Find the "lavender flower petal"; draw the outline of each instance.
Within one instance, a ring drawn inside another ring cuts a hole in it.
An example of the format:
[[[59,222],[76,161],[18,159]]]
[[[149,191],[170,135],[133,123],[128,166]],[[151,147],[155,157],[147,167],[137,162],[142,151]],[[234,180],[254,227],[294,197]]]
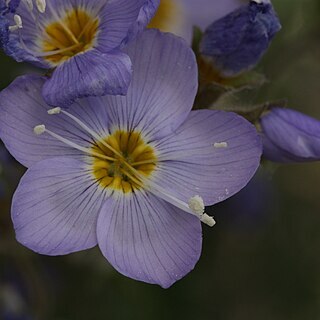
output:
[[[102,16],[101,34],[99,36],[99,50],[105,52],[120,46],[124,46],[135,38],[147,25],[155,13],[159,5],[160,0],[124,0],[120,1],[114,1],[107,4],[101,16]],[[126,17],[121,20],[117,17],[121,16]]]
[[[191,110],[197,89],[197,69],[194,54],[185,41],[170,34],[163,34],[156,30],[148,30],[143,33],[127,51],[132,61],[134,68],[132,81],[127,94],[125,97],[108,96],[104,98],[108,107],[111,125],[117,126],[121,128],[136,128],[143,130],[144,134],[150,137],[157,138],[170,134],[183,122]]]
[[[46,79],[38,76],[23,76],[17,78],[11,85],[0,93],[0,137],[3,141],[10,152],[19,162],[28,167],[41,160],[62,155],[76,157],[83,157],[82,153],[54,139],[47,135],[38,136],[34,134],[33,129],[36,125],[45,124],[49,129],[82,146],[87,146],[90,142],[88,134],[75,125],[70,119],[62,115],[57,116],[53,115],[48,115],[47,111],[51,108],[43,101],[41,94],[41,88]],[[100,99],[92,98],[86,98],[67,109],[92,128],[98,132],[104,132],[108,122],[107,112],[104,104]]]
[[[12,218],[16,233],[17,240],[24,245],[38,253],[49,255],[60,255],[90,248],[96,245],[96,219],[104,200],[103,192],[98,190],[85,168],[84,163],[73,159],[60,157],[45,160],[32,166],[23,177],[14,195],[12,207]]]
[[[130,82],[131,74],[131,62],[128,56],[120,51],[105,53],[103,54],[97,50],[92,50],[80,55],[75,56],[58,67],[55,71],[50,79],[44,84],[42,94],[47,103],[54,106],[58,105],[62,107],[68,106],[73,103],[76,99],[91,96],[100,96],[108,94],[115,95],[125,95]]]
[[[201,195],[206,205],[211,205],[226,199],[242,189],[249,181],[259,166],[262,149],[261,142],[254,127],[243,118],[235,114],[220,111],[203,110],[192,112],[183,125],[176,130],[175,134],[160,141],[156,142],[156,147],[159,151],[159,161],[158,170],[155,176],[154,180],[168,191],[184,201],[196,195]]]
[[[99,247],[104,255],[114,268],[123,274],[132,278],[149,283],[158,284],[166,289],[193,269],[200,256],[202,240],[200,223],[198,219],[149,194],[138,192],[134,196],[114,198],[109,198],[100,212],[97,227],[97,234]]]

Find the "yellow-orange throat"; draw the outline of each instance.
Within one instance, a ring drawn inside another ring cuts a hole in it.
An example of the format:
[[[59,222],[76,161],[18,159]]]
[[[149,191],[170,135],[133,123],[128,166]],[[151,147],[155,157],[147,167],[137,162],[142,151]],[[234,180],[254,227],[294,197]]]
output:
[[[51,63],[57,65],[82,52],[84,52],[90,49],[94,46],[98,31],[99,23],[99,19],[91,16],[90,14],[82,9],[74,9],[66,13],[65,17],[58,21],[51,23],[45,27],[45,34],[42,43],[43,52],[46,54],[45,59]]]
[[[150,176],[156,167],[157,159],[154,148],[145,142],[141,134],[136,131],[127,132],[127,131],[118,130],[101,141],[97,142],[92,148],[92,151],[111,158],[112,160],[101,159],[97,157],[93,157],[92,170],[94,177],[102,188],[109,188],[127,193],[143,188],[143,183],[139,177],[140,175],[146,178]],[[113,152],[106,145],[111,146],[114,150]]]

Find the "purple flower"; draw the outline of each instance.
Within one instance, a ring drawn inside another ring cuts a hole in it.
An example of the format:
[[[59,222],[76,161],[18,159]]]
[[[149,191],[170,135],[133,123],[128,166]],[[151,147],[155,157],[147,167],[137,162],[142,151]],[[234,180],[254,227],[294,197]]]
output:
[[[200,45],[200,52],[209,59],[217,70],[224,76],[234,76],[242,72],[253,68],[259,61],[268,48],[271,41],[274,36],[281,28],[279,20],[269,0],[253,0],[248,4],[243,6],[221,19],[215,22],[206,29],[204,36]]]
[[[268,113],[261,118],[261,125],[263,141],[264,155],[267,159],[278,162],[300,162],[320,160],[320,121],[317,120],[294,110],[274,107]]]
[[[149,26],[167,32],[171,32],[184,38],[189,42],[191,42],[193,30],[193,26],[198,26],[203,30],[207,27],[214,21],[229,13],[247,1],[245,0],[160,0],[160,5],[156,13]]]
[[[65,106],[70,105],[76,98],[91,96],[98,96],[107,94],[126,95],[132,72],[131,60],[121,49],[147,25],[157,8],[159,0],[116,0],[112,1],[100,0],[92,0],[88,1],[80,0],[21,0],[17,8],[12,12],[0,16],[0,43],[5,52],[19,62],[27,61],[45,69],[54,69],[53,73],[44,84],[42,91],[43,96],[47,104]]]
[[[204,212],[204,205],[212,205],[230,197],[246,185],[258,167],[262,148],[260,138],[252,125],[236,114],[210,110],[191,111],[197,88],[197,67],[194,54],[183,39],[154,30],[148,30],[126,49],[135,66],[133,77],[126,96],[91,97],[79,100],[66,111],[59,108],[50,109],[43,101],[39,92],[45,79],[34,76],[20,77],[0,94],[0,137],[17,160],[29,168],[21,181],[13,199],[12,216],[18,241],[37,252],[49,255],[59,255],[86,249],[98,244],[105,257],[118,271],[131,278],[168,287],[193,269],[200,256],[202,237],[200,221],[212,226],[215,221]]]

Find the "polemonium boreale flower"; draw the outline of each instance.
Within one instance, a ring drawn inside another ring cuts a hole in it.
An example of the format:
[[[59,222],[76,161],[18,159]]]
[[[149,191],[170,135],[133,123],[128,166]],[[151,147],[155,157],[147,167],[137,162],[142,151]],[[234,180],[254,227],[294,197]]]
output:
[[[73,102],[76,98],[90,96],[98,96],[108,94],[126,95],[132,72],[132,65],[129,57],[122,51],[122,47],[131,40],[147,25],[157,8],[159,0],[65,0],[22,0],[0,17],[0,43],[5,52],[16,60],[30,62],[40,67],[54,70],[52,74],[44,84],[42,92],[47,103],[51,105],[67,106]],[[12,2],[1,0],[1,8],[10,6]]]
[[[261,126],[263,141],[264,155],[266,158],[276,162],[299,162],[320,160],[320,121],[301,113],[291,109],[273,107],[266,115],[262,116],[260,124]]]
[[[242,4],[246,3],[248,0],[160,0],[160,5],[149,26],[153,28],[157,28],[166,32],[171,32],[184,38],[191,43],[193,28],[195,25],[203,30],[216,20],[236,9]]]
[[[242,6],[228,15],[210,25],[206,30],[200,45],[200,52],[212,63],[216,70],[226,77],[235,76],[254,67],[259,61],[268,48],[271,41],[275,35],[281,28],[279,20],[269,0],[252,0],[246,5]]]
[[[132,81],[126,96],[112,96],[84,98],[65,110],[58,108],[50,109],[43,101],[40,94],[43,78],[32,76],[18,78],[0,95],[0,136],[16,159],[29,168],[21,181],[13,199],[12,216],[18,241],[37,252],[50,255],[59,255],[90,248],[98,244],[105,257],[118,271],[132,278],[168,287],[193,269],[200,255],[202,238],[200,221],[212,226],[215,221],[204,212],[204,206],[217,203],[232,195],[244,187],[257,169],[262,149],[260,138],[252,125],[238,115],[213,110],[191,111],[197,88],[197,68],[194,54],[183,39],[154,30],[148,30],[126,49],[135,66]]]

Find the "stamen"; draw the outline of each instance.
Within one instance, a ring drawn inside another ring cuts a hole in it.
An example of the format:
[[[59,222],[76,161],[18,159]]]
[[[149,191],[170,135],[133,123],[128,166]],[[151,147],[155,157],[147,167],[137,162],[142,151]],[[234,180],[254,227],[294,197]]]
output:
[[[212,145],[216,148],[227,148],[228,147],[228,143],[226,142],[217,142]]]
[[[39,125],[35,127],[34,128],[34,132],[36,135],[40,135],[44,133],[46,130],[46,129],[45,125]]]
[[[33,0],[24,0],[24,2],[28,8],[30,12],[31,11],[32,13],[33,9]]]
[[[202,215],[204,212],[205,208],[203,200],[199,195],[197,195],[189,199],[188,205],[191,210],[199,215]]]
[[[12,0],[6,0],[5,4],[6,2],[6,7],[9,7],[9,5],[11,1]]]
[[[45,132],[51,136],[71,147],[78,150],[90,155],[93,156],[111,161],[115,161],[116,159],[97,153],[93,151],[89,148],[83,147],[53,132],[49,130],[43,124],[35,127],[34,128],[34,133],[38,135],[40,135],[44,133]]]
[[[14,20],[16,24],[19,28],[22,28],[22,18],[17,14],[14,15]]]
[[[41,53],[37,53],[36,56],[39,57],[48,57],[59,54],[73,50],[82,45],[80,43],[69,47],[64,48],[57,50],[52,51],[48,51]]]
[[[61,108],[60,107],[56,107],[56,108],[51,109],[46,112],[50,115],[55,115],[60,113],[61,112]]]
[[[46,1],[44,0],[36,0],[36,4],[37,8],[40,13],[44,13],[46,10]]]
[[[90,19],[86,24],[79,35],[77,37],[78,39],[82,39],[80,38],[86,33],[89,28],[91,28],[94,23],[94,22],[95,21]]]
[[[206,224],[211,227],[213,227],[216,223],[216,221],[210,216],[205,213],[200,217],[200,221]]]
[[[19,29],[22,29],[23,27],[22,20],[20,16],[16,14],[14,15],[14,19],[15,25],[13,26],[9,26],[9,31],[15,31]]]
[[[190,209],[198,215],[201,221],[210,226],[214,226],[216,222],[215,221],[214,219],[205,213],[205,206],[202,198],[198,195],[194,196],[195,197],[190,198],[188,204]]]
[[[120,157],[123,158],[123,156],[115,149],[104,141],[101,136],[100,136],[79,119],[73,115],[68,112],[64,110],[60,109],[60,112],[65,115],[67,116],[77,123],[80,127],[86,131],[94,138],[110,150],[115,154]]]
[[[204,223],[211,227],[215,225],[215,222],[213,218],[204,213],[204,206],[200,213],[198,210],[193,210],[194,208],[190,208],[189,204],[188,204],[169,194],[162,188],[153,184],[152,183],[152,187],[149,183],[149,186],[151,186],[150,191],[159,197],[177,207],[184,211],[193,215],[197,217]],[[148,187],[148,182],[146,182],[146,183]],[[197,206],[196,208],[199,209]]]
[[[75,44],[79,44],[79,42],[78,40],[73,33],[69,28],[59,16],[52,6],[50,0],[48,3],[48,6],[51,12],[55,19],[62,27],[68,34],[74,42]],[[41,0],[44,1],[45,3],[45,0]]]
[[[188,204],[175,197],[170,194],[164,189],[158,185],[155,184],[151,181],[146,179],[134,168],[129,165],[131,170],[132,170],[135,175],[134,177],[130,174],[126,172],[125,174],[133,181],[140,186],[147,189],[150,192],[173,205],[182,210],[193,215],[198,217],[201,221],[211,227],[215,225],[215,220],[204,212],[205,207],[202,199],[200,196],[196,196],[190,199]],[[125,161],[124,163],[126,165],[128,165]]]
[[[37,10],[35,15],[33,9],[34,7],[33,0],[22,0],[23,4],[24,3],[28,10],[32,19],[34,20],[36,26],[39,31],[43,31],[44,27],[43,26],[41,22],[40,24],[39,17],[39,11]],[[32,54],[33,54],[29,49],[28,51]]]
[[[155,164],[155,160],[147,160],[143,161],[133,162],[131,164],[132,166],[136,166],[146,164]]]

